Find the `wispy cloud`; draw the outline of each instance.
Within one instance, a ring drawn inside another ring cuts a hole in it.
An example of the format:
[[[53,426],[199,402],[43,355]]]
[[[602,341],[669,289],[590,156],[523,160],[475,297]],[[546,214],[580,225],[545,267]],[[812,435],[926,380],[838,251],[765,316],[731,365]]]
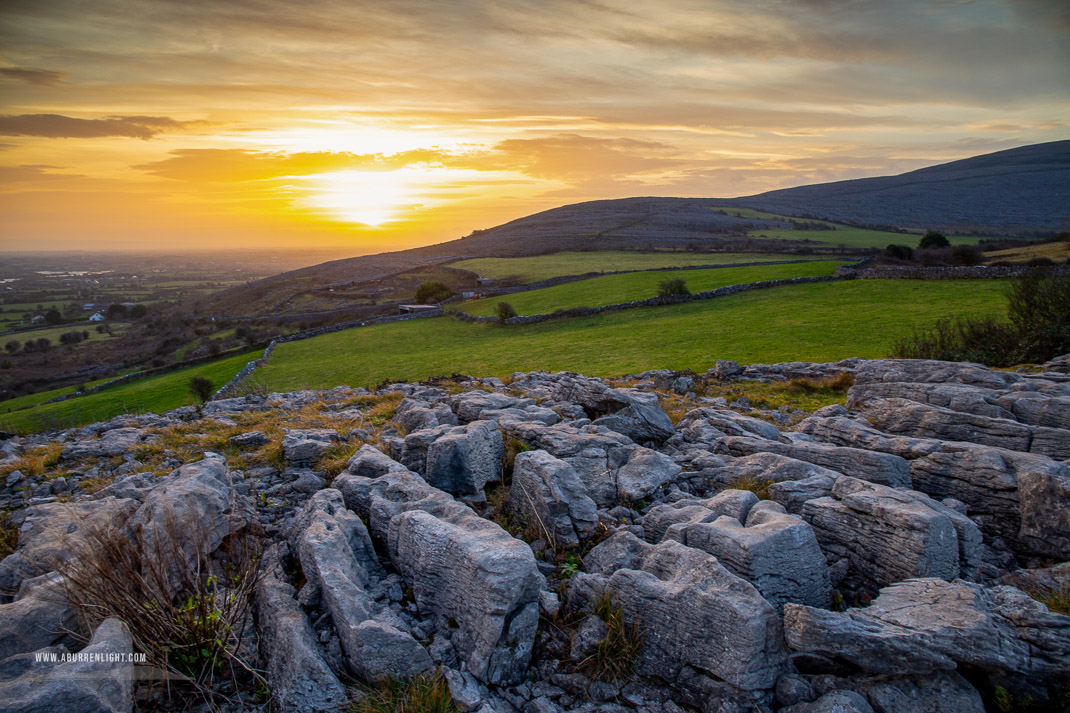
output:
[[[20,67],[0,67],[0,77],[17,81],[32,85],[47,86],[53,86],[63,83],[65,74],[61,72]]]
[[[83,119],[55,114],[0,115],[0,135],[51,138],[83,138],[126,137],[148,140],[164,132],[181,130],[204,124],[200,122],[179,121],[168,117],[152,116],[113,116],[101,119]]]

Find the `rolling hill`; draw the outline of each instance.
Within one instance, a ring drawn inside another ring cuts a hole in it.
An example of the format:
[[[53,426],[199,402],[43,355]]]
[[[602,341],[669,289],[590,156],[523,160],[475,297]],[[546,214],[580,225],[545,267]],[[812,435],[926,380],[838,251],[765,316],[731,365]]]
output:
[[[364,318],[356,298],[374,292],[382,299],[386,285],[429,279],[444,274],[440,266],[465,259],[493,257],[512,258],[571,251],[644,250],[684,250],[692,252],[835,252],[836,246],[876,247],[903,240],[893,233],[862,230],[845,225],[820,225],[812,216],[859,225],[882,225],[910,229],[939,228],[951,233],[1003,234],[1029,230],[1063,230],[1070,227],[1070,141],[1059,141],[1002,151],[892,176],[804,186],[735,199],[647,197],[592,201],[558,207],[473,233],[460,239],[410,250],[337,260],[278,275],[219,292],[201,301],[200,310],[232,316],[321,315],[336,313]]]
[[[948,232],[973,232],[1070,229],[1070,139],[1016,148],[921,169],[895,176],[851,180],[789,188],[733,200],[730,204],[795,215],[807,214],[833,220],[923,229],[936,228]]]

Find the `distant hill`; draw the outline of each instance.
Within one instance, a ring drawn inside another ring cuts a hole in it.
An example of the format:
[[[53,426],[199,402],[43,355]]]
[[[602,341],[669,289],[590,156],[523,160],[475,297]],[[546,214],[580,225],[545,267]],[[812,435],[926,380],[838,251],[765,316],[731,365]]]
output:
[[[959,233],[1070,229],[1070,139],[1016,148],[921,169],[895,176],[850,180],[784,189],[732,200],[732,204],[778,213],[794,215],[806,214],[831,220],[926,229],[930,228]]]
[[[1059,141],[1008,150],[913,171],[898,176],[852,180],[787,189],[736,199],[647,197],[592,201],[564,206],[527,216],[456,240],[410,250],[337,260],[296,270],[216,293],[200,305],[205,311],[233,315],[270,315],[325,311],[326,304],[309,293],[340,285],[359,292],[360,286],[399,280],[397,275],[465,258],[526,256],[566,251],[684,249],[701,251],[788,252],[821,244],[815,240],[761,240],[748,237],[749,232],[792,227],[789,219],[766,219],[724,214],[718,207],[744,207],[801,218],[814,217],[863,225],[885,225],[919,229],[935,228],[961,234],[1070,229],[1070,141]],[[353,314],[352,302],[343,311]],[[832,233],[820,241],[836,239]]]

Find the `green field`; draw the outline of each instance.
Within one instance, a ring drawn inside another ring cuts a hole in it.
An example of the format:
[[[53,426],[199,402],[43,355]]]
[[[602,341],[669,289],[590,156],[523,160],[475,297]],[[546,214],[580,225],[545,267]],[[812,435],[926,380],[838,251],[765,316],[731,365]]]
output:
[[[544,314],[558,310],[584,306],[591,307],[655,297],[659,284],[666,279],[682,278],[691,292],[695,293],[726,286],[761,281],[806,276],[832,275],[837,265],[847,264],[843,262],[822,261],[808,263],[695,270],[642,272],[613,275],[568,283],[547,288],[455,305],[455,309],[462,310],[470,314],[484,316],[493,315],[497,304],[504,301],[512,305],[520,315]]]
[[[74,426],[107,419],[123,413],[161,412],[194,402],[187,386],[193,376],[205,376],[219,387],[233,377],[247,362],[260,356],[260,350],[251,352],[119,385],[96,393],[62,402],[0,414],[0,429],[20,432]],[[15,400],[0,403],[0,411],[6,410]]]
[[[807,259],[800,255],[761,253],[699,253],[666,251],[652,252],[603,251],[599,252],[562,252],[549,255],[513,258],[481,258],[449,263],[449,267],[474,271],[483,277],[494,279],[510,279],[522,283],[529,283],[564,275],[577,275],[592,272],[611,272],[708,265]]]
[[[35,393],[0,401],[0,414],[5,414],[18,410],[37,406],[57,397],[76,391],[78,387],[74,385]],[[126,370],[111,376],[93,381],[86,382],[86,386],[92,387],[119,377],[130,370]]]
[[[518,370],[573,370],[592,375],[609,376],[660,368],[707,370],[720,358],[749,363],[800,360],[826,361],[852,356],[878,357],[887,355],[892,341],[943,316],[1000,314],[1004,313],[1003,284],[996,280],[958,281],[858,280],[782,287],[675,305],[613,312],[592,317],[509,327],[487,324],[468,324],[446,318],[410,321],[357,329],[279,345],[268,364],[257,372],[256,379],[272,390],[333,387],[342,384],[372,386],[383,381],[416,380],[455,372],[503,376]]]

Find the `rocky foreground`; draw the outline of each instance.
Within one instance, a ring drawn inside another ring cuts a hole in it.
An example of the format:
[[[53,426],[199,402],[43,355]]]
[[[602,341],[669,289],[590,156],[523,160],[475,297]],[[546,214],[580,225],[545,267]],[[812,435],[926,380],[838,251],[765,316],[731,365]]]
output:
[[[92,660],[40,665],[33,653],[131,652],[136,638],[123,620],[72,606],[64,578],[94,532],[117,530],[138,544],[173,539],[165,574],[189,559],[217,557],[238,535],[253,533],[263,550],[241,648],[268,686],[219,684],[216,706],[234,710],[330,711],[344,709],[364,684],[440,670],[459,710],[492,713],[739,711],[901,713],[998,709],[1061,710],[1070,703],[1070,617],[1047,608],[1065,608],[1070,585],[1070,379],[1065,357],[1040,374],[1007,373],[969,364],[888,360],[742,367],[725,361],[703,376],[648,371],[620,387],[572,373],[531,373],[445,384],[395,384],[374,393],[350,388],[226,399],[161,415],[126,416],[80,429],[3,441],[6,487],[0,493],[18,530],[17,547],[0,568],[0,711],[127,711],[179,705],[129,662]],[[807,414],[708,395],[710,384],[794,379],[851,381],[845,401]],[[613,675],[591,663],[623,656]],[[636,651],[606,651],[623,639],[637,643]]]

